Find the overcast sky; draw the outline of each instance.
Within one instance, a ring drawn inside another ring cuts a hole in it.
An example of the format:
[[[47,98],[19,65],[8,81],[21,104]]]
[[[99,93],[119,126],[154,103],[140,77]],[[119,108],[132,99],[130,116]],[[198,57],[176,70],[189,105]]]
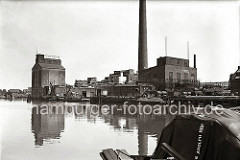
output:
[[[22,89],[31,86],[31,70],[35,62],[36,47],[40,53],[60,56],[64,67],[66,68],[66,83],[73,84],[76,79],[85,79],[91,76],[95,76],[100,80],[107,76],[115,70],[133,69],[137,70],[138,38],[138,1],[36,1],[0,1],[0,88],[18,88]],[[193,54],[197,54],[198,79],[202,81],[228,81],[230,73],[235,72],[239,63],[239,9],[237,1],[205,2],[188,1],[183,2],[163,1],[147,1],[147,10],[148,46],[149,67],[155,66],[157,57],[165,56],[164,45],[164,37],[168,36],[168,55],[183,58],[187,58],[187,41],[190,41],[190,65],[193,66]]]

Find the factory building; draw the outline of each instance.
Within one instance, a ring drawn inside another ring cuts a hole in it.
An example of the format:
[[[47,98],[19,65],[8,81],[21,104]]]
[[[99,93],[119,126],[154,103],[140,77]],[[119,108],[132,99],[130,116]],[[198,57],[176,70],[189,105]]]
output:
[[[139,3],[139,31],[138,54],[138,82],[143,83],[148,83],[153,85],[159,90],[163,90],[174,89],[178,86],[190,85],[193,86],[197,85],[197,74],[196,61],[196,57],[194,54],[194,67],[189,67],[189,60],[187,59],[178,58],[166,56],[167,57],[161,57],[157,59],[157,65],[154,67],[148,68],[147,35],[147,29],[146,6],[146,0],[140,0]]]
[[[87,80],[75,80],[74,87],[86,87],[90,86],[95,87],[97,83],[97,78],[95,77],[88,77]]]
[[[189,67],[189,61],[188,59],[184,59],[172,57],[161,57],[157,59],[157,65],[153,67],[143,70],[142,69],[142,73],[140,81],[142,83],[149,83],[153,85],[159,90],[166,90],[173,89],[181,85],[185,87],[188,86],[195,86],[198,84],[197,77],[196,58],[194,58],[194,67]]]
[[[87,80],[87,84],[88,82],[89,86],[95,86],[97,83],[97,78],[95,77],[88,77]]]
[[[49,88],[50,91],[53,85],[54,86],[65,86],[65,68],[62,66],[60,58],[56,56],[50,56],[41,54],[37,54],[36,56],[36,60],[35,64],[32,69],[32,97],[35,98],[39,98],[43,96],[44,94],[44,88]]]
[[[88,84],[87,80],[75,80],[74,87],[84,87],[82,86],[87,87],[88,85]]]
[[[96,88],[89,86],[85,87],[87,86],[83,87],[75,87],[72,89],[72,93],[77,94],[77,96],[79,96],[83,98],[88,98],[96,96]]]
[[[229,85],[231,90],[231,93],[235,95],[240,95],[240,66],[238,66],[238,68],[236,72],[230,75]]]
[[[114,71],[114,73],[109,75],[109,83],[112,84],[117,84],[121,83],[120,80],[121,82],[120,78],[121,79],[120,77],[122,76],[122,72],[120,71]]]
[[[136,84],[136,83],[138,80],[138,76],[134,71],[133,69],[131,69],[123,71],[123,76],[126,77],[126,84]]]
[[[124,84],[136,84],[138,80],[138,76],[134,71],[133,69],[127,69],[129,70],[115,71],[114,72],[114,73],[109,75],[107,78],[106,76],[104,80],[102,80],[102,84],[108,85],[109,84],[113,85]]]

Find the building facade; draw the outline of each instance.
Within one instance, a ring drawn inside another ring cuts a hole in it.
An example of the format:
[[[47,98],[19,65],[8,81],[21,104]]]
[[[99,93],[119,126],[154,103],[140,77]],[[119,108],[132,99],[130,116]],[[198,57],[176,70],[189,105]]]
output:
[[[136,83],[138,80],[138,76],[134,71],[133,69],[128,69],[130,70],[124,70],[123,72],[123,76],[126,77],[126,84],[136,84]]]
[[[83,87],[84,85],[84,87],[88,86],[88,81],[86,80],[75,80],[74,87]]]
[[[90,87],[74,87],[72,90],[72,92],[76,93],[77,95],[83,98],[88,98],[96,96],[96,88],[92,87],[88,86]]]
[[[91,86],[95,86],[97,83],[97,78],[95,77],[88,77],[87,80],[88,85]]]
[[[133,69],[127,69],[129,70],[115,71],[114,72],[114,73],[109,75],[108,77],[105,77],[105,79],[101,81],[103,85],[104,84],[109,84],[113,85],[124,84],[136,84],[138,80],[138,76],[134,71]]]
[[[97,84],[97,78],[95,77],[88,77],[87,80],[75,80],[74,87],[86,87],[90,86],[95,87]]]
[[[159,90],[167,90],[176,88],[178,86],[185,85],[189,85],[194,86],[198,84],[197,77],[197,69],[194,63],[194,67],[189,67],[189,61],[188,59],[184,59],[172,57],[161,57],[157,59],[157,66],[153,67],[143,70],[142,71],[141,77],[139,77],[139,82],[144,83],[149,83],[153,85]]]
[[[35,64],[32,69],[32,97],[35,98],[39,98],[42,96],[43,96],[44,91],[44,87],[49,87],[57,85],[60,86],[64,86],[65,84],[65,68],[62,66],[60,58],[56,56],[48,56],[41,54],[37,54],[36,56],[36,60]]]

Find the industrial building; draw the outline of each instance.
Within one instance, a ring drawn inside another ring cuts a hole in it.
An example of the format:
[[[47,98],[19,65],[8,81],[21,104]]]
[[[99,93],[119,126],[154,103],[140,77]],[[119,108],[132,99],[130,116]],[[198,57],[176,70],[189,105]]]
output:
[[[148,68],[148,63],[147,34],[147,30],[146,7],[146,0],[140,0],[139,3],[139,31],[138,54],[138,82],[143,83],[149,83],[153,85],[159,90],[169,90],[174,89],[179,86],[187,87],[185,86],[188,85],[194,86],[198,84],[197,79],[196,57],[194,54],[194,67],[189,67],[189,59],[185,59],[172,57],[167,56],[158,58],[157,61],[157,65],[154,67]]]
[[[90,86],[95,87],[95,86],[97,83],[97,78],[95,77],[88,77],[87,80],[75,80],[74,87],[86,87]]]
[[[95,77],[88,77],[87,80],[88,85],[91,86],[95,86],[97,83],[97,78]]]
[[[88,85],[88,84],[87,80],[75,80],[74,87],[83,87],[83,86],[87,87]]]
[[[134,71],[133,69],[127,69],[129,70],[115,71],[114,72],[114,73],[109,75],[107,78],[106,76],[104,80],[102,80],[102,84],[109,84],[113,85],[124,84],[136,84],[138,80],[138,76]]]
[[[85,87],[75,87],[71,90],[72,92],[73,93],[78,95],[76,96],[79,96],[83,98],[87,98],[94,97],[96,94],[96,88],[89,86]]]
[[[157,65],[155,66],[141,71],[141,78],[139,81],[142,83],[149,83],[153,85],[159,90],[166,90],[171,89],[182,86],[186,87],[187,86],[193,86],[193,87],[198,85],[197,77],[196,58],[194,58],[194,67],[189,67],[189,61],[188,59],[184,59],[172,57],[161,57],[157,59]]]
[[[137,73],[135,73],[133,69],[131,69],[123,71],[123,76],[126,77],[126,84],[136,84],[138,80],[138,76]]]
[[[41,54],[37,54],[36,56],[36,60],[35,64],[32,69],[32,97],[35,98],[39,98],[43,96],[45,92],[46,91],[43,90],[48,88],[48,92],[51,90],[52,86],[65,86],[65,68],[62,66],[60,58],[56,56],[50,56]]]

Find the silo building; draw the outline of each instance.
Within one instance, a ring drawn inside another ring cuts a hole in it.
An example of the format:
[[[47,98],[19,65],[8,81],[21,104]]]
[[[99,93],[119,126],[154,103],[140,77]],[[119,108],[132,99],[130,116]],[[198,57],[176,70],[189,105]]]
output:
[[[50,56],[41,54],[37,54],[36,56],[36,60],[35,64],[32,69],[32,97],[35,98],[39,98],[43,96],[44,94],[44,88],[49,88],[52,86],[65,86],[65,68],[62,66],[60,58],[57,56]]]

